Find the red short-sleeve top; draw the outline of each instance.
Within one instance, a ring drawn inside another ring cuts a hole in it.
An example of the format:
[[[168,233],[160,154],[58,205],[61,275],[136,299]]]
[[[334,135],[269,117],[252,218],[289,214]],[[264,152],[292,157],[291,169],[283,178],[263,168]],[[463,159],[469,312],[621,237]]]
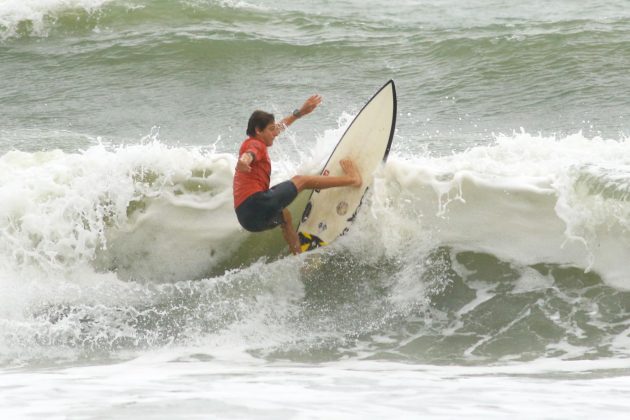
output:
[[[247,172],[235,171],[233,183],[234,207],[236,208],[251,195],[257,192],[268,190],[270,185],[271,163],[265,143],[258,139],[250,137],[243,142],[239,151],[239,158],[244,153],[249,152],[254,155],[254,159],[251,165],[251,172]]]

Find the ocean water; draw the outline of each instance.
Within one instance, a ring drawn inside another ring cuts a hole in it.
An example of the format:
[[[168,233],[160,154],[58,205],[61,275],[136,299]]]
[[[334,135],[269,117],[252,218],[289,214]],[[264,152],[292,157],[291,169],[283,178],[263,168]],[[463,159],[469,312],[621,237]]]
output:
[[[0,0],[0,412],[3,418],[103,419],[260,418],[626,418],[630,403],[630,103],[630,9],[624,0],[525,2],[502,0],[285,1],[241,0]],[[390,78],[396,82],[398,98],[397,128],[389,160],[378,172],[352,229],[331,246],[300,256],[289,256],[279,231],[254,236],[240,229],[233,213],[231,183],[237,153],[250,113],[258,107],[285,116],[315,92],[325,97],[322,105],[279,137],[271,150],[274,183],[298,173],[317,173],[346,127],[371,95]]]

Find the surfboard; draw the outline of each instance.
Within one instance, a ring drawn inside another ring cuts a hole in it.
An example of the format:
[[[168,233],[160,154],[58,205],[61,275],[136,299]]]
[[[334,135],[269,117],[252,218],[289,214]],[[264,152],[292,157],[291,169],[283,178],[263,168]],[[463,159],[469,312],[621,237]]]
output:
[[[308,200],[297,229],[302,251],[308,251],[331,243],[340,236],[347,232],[359,209],[363,199],[373,180],[373,174],[380,164],[387,160],[395,129],[397,104],[395,85],[391,79],[380,89],[373,96],[356,116],[340,139],[321,172],[324,176],[339,176],[344,174],[338,162],[345,158],[351,159],[361,174],[363,182],[361,187],[340,187],[321,190],[314,190]]]

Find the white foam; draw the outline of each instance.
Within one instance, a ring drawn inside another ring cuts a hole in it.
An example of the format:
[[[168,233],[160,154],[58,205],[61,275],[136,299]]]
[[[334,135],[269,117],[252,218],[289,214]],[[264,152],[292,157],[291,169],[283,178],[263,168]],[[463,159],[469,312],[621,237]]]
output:
[[[629,223],[630,205],[623,194],[628,175],[628,142],[585,138],[579,134],[562,139],[535,137],[522,132],[511,137],[499,137],[494,145],[479,147],[447,157],[418,156],[393,156],[379,173],[354,228],[342,242],[365,258],[377,258],[383,252],[392,259],[409,253],[410,246],[422,252],[443,244],[485,252],[526,265],[544,262],[574,265],[601,273],[610,284],[627,288],[625,259],[630,249]],[[231,185],[234,156],[214,154],[195,149],[173,148],[154,143],[111,149],[99,144],[80,153],[46,152],[33,153],[9,152],[0,158],[0,200],[1,255],[10,266],[34,264],[61,272],[83,264],[116,270],[124,277],[161,279],[167,281],[195,278],[232,253],[243,237],[232,210]],[[312,156],[303,155],[299,164],[275,165],[274,182],[292,175],[296,166],[301,173],[315,173],[349,119],[340,122],[340,128],[323,134]],[[281,158],[287,153],[273,149]]]
[[[0,258],[6,267],[37,267],[48,273],[66,273],[83,266],[113,267],[129,277],[180,280],[198,276],[218,261],[230,254],[230,250],[239,243],[242,234],[234,215],[231,191],[233,156],[179,148],[170,148],[159,143],[109,149],[102,145],[91,147],[83,152],[70,154],[57,151],[32,153],[10,152],[0,158],[0,197],[5,203],[0,210]]]
[[[42,417],[71,412],[82,417],[156,417],[196,417],[201,411],[220,418],[231,417],[263,418],[276,417],[325,418],[452,418],[465,413],[467,418],[548,418],[550,413],[559,418],[592,418],[604,415],[608,418],[626,418],[630,403],[623,397],[630,389],[627,376],[566,378],[543,375],[566,372],[573,375],[628,367],[623,361],[565,362],[555,360],[502,366],[467,367],[463,366],[428,366],[391,363],[350,361],[314,365],[258,363],[254,360],[241,360],[237,363],[186,361],[172,351],[170,356],[164,353],[116,365],[89,366],[36,372],[3,374],[3,392],[0,396],[0,413],[10,417]]]
[[[630,142],[586,138],[578,134],[561,139],[537,137],[522,132],[511,137],[500,136],[494,145],[477,147],[452,156],[440,157],[422,156],[414,158],[399,156],[391,158],[386,167],[380,197],[374,201],[377,208],[372,210],[374,214],[381,212],[415,213],[419,215],[415,225],[418,239],[428,234],[436,245],[452,245],[467,249],[491,253],[501,258],[527,265],[545,262],[571,265],[598,272],[609,284],[622,288],[630,288],[625,258],[630,252],[630,203],[614,191],[627,189]],[[583,167],[606,167],[610,179],[585,178]],[[391,225],[373,227],[387,237]],[[607,183],[608,190],[600,192],[597,182]]]
[[[539,290],[544,290],[553,287],[553,279],[549,276],[545,276],[533,269],[525,267],[527,268],[521,268],[520,273],[521,275],[518,280],[513,291],[516,293],[524,293]]]

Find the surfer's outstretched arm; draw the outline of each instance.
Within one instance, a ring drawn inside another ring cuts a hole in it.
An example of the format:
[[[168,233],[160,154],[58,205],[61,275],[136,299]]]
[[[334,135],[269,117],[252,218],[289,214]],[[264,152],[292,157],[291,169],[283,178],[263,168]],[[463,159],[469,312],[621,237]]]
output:
[[[291,180],[295,185],[299,193],[305,189],[324,189],[345,186],[359,187],[362,183],[361,175],[350,159],[344,159],[339,162],[345,174],[346,175],[338,176],[310,175],[296,175]]]
[[[301,253],[301,250],[299,240],[297,233],[293,229],[292,218],[290,213],[288,209],[284,208],[282,211],[284,222],[281,226],[283,234],[283,236],[289,247],[290,252],[295,255]]]
[[[295,110],[292,114],[282,119],[283,120],[276,125],[276,129],[280,132],[284,130],[298,119],[310,113],[320,104],[322,100],[321,96],[316,94],[308,98],[300,108]]]

